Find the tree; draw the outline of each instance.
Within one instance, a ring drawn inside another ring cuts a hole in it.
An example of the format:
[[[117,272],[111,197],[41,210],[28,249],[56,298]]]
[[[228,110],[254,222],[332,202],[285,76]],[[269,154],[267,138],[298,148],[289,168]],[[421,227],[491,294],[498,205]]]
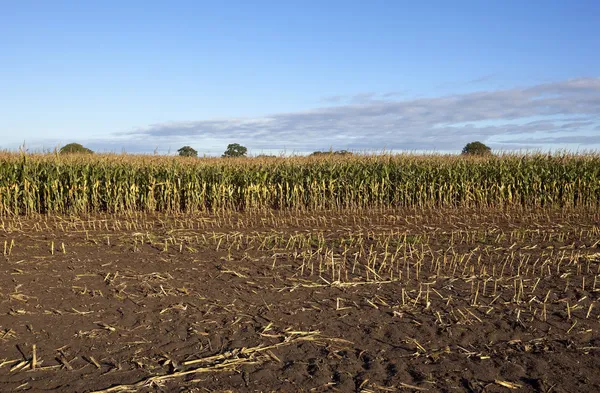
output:
[[[77,143],[70,143],[61,148],[59,151],[60,154],[74,154],[72,153],[81,154],[91,154],[95,153],[91,150]]]
[[[464,155],[476,155],[481,156],[488,155],[492,153],[491,148],[484,144],[478,141],[473,142],[469,143],[463,148],[462,153]]]
[[[228,144],[227,149],[222,156],[227,158],[232,157],[245,157],[247,153],[247,148],[236,143],[232,144]]]
[[[349,151],[345,150],[341,150],[337,151],[329,150],[331,151],[316,151],[310,154],[310,156],[334,156],[332,155],[339,156],[349,156],[353,155],[353,153]]]
[[[186,157],[197,157],[198,154],[196,150],[189,146],[185,146],[179,149],[178,150],[179,156]]]

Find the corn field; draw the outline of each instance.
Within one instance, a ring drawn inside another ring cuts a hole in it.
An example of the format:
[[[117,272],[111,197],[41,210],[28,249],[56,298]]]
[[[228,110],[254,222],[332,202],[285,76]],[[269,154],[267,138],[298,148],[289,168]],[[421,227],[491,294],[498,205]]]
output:
[[[307,210],[406,207],[494,207],[511,206],[534,207],[550,206],[565,207],[597,207],[600,199],[600,154],[572,155],[504,155],[481,158],[457,156],[376,155],[370,156],[219,159],[119,155],[61,156],[50,154],[23,154],[3,153],[0,157],[0,215],[61,214],[76,214],[100,212],[125,213],[133,211],[187,213],[202,211],[281,209]]]

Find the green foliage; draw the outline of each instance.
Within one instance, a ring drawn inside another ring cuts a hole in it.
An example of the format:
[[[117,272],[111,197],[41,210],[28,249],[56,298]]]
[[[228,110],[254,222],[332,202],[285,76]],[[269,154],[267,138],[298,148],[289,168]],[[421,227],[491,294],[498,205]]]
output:
[[[326,152],[320,151],[316,151],[310,154],[310,156],[332,156],[336,155],[341,156],[349,156],[353,155],[353,153],[346,150],[342,150],[336,151],[331,150],[329,151],[324,151]]]
[[[93,154],[93,151],[77,143],[71,143],[62,147],[59,151],[60,154]]]
[[[473,155],[482,156],[489,155],[492,153],[491,148],[481,142],[477,141],[469,143],[463,148],[462,153],[464,155]]]
[[[179,149],[178,150],[179,156],[186,157],[196,157],[198,156],[198,152],[196,150],[189,146],[185,146]]]
[[[245,157],[247,153],[247,148],[236,143],[232,144],[228,144],[227,149],[222,156],[223,157]]]
[[[516,155],[476,157],[464,156],[349,156],[299,157],[276,159],[226,160],[217,158],[185,160],[156,156],[90,155],[40,155],[0,153],[0,215],[52,213],[57,214],[84,214],[98,212],[124,213],[138,211],[191,213],[201,211],[268,209],[324,209],[470,207],[500,208],[511,206],[534,208],[545,206],[571,207],[584,206],[596,209],[600,208],[600,154],[576,155]]]

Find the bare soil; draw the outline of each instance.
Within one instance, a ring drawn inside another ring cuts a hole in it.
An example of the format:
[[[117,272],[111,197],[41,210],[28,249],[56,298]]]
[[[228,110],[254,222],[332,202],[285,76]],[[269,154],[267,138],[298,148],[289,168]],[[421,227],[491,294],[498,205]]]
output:
[[[4,254],[0,268],[0,392],[60,392],[334,392],[600,392],[599,214],[593,211],[446,211],[384,211],[321,213],[264,212],[176,217],[141,215],[126,217],[71,217],[5,218],[0,224],[0,246]]]

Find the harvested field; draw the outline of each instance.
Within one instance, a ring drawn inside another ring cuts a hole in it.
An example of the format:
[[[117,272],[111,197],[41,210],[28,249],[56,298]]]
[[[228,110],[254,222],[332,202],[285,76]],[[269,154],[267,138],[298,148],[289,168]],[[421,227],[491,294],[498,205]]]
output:
[[[335,392],[600,392],[600,304],[600,215],[595,208],[374,209],[328,212],[291,212],[281,211],[173,214],[129,212],[120,216],[98,213],[88,216],[16,216],[3,218],[0,224],[0,245],[3,249],[0,284],[0,392],[26,391],[95,392]]]

